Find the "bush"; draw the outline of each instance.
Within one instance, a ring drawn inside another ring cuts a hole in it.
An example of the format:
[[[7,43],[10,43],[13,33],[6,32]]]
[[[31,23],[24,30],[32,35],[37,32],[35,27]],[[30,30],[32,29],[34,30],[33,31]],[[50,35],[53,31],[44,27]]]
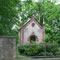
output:
[[[59,51],[58,46],[54,46],[50,45],[52,46],[47,46],[46,50],[47,52],[47,54],[45,55],[50,56],[56,56],[58,51]]]
[[[43,45],[39,46],[19,46],[18,48],[19,52],[21,55],[30,56],[44,56],[45,55],[45,51],[44,53],[45,49],[44,51],[45,46],[41,46]],[[46,54],[48,56],[57,56],[55,55],[59,54],[59,50],[57,46],[46,46]]]

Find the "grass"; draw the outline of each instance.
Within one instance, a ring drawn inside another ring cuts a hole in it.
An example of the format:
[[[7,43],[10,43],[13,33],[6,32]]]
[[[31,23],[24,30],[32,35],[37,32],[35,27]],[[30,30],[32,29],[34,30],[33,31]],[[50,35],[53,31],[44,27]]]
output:
[[[15,59],[18,60],[60,60],[60,58],[34,58],[26,57],[22,57],[20,58]]]

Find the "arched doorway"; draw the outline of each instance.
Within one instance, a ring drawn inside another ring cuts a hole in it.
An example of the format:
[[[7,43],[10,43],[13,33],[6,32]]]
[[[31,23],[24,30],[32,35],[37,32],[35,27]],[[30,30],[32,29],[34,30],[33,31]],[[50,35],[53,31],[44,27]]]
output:
[[[38,40],[36,36],[35,35],[31,35],[29,38],[30,43],[35,42],[35,44]]]

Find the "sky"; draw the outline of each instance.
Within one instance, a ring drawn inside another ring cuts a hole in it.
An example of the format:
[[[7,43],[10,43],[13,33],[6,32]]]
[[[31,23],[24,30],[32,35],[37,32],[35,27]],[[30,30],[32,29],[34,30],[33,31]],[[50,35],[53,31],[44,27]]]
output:
[[[39,1],[37,0],[31,0],[37,2]],[[27,1],[25,0],[20,0],[23,1]]]
[[[60,4],[60,2],[59,0],[56,4],[56,5]]]
[[[58,1],[56,3],[56,5],[60,4],[60,0],[55,0]],[[39,0],[31,0],[35,2],[41,1]],[[23,1],[27,1],[25,0],[20,0]],[[54,0],[51,0],[51,2],[54,1]]]

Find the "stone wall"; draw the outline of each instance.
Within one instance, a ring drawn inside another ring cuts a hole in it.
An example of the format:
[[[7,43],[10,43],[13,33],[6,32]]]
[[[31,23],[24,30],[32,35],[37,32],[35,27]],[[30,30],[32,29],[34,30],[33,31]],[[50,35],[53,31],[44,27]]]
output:
[[[8,37],[2,36],[0,36],[0,60],[16,60],[14,58],[15,50],[16,42],[16,38],[14,37],[6,36]]]

